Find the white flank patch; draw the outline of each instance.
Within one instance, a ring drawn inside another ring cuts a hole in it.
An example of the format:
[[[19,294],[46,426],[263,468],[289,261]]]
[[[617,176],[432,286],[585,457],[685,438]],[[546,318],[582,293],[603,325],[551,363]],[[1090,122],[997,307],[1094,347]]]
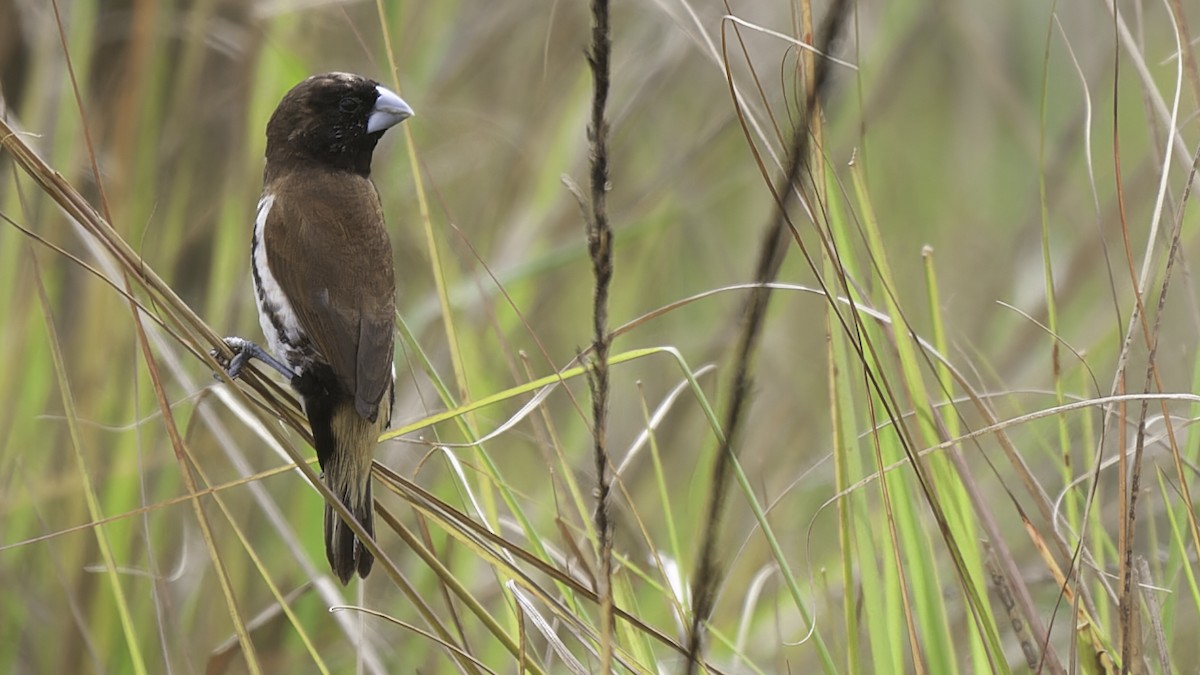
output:
[[[294,367],[290,355],[291,350],[289,346],[281,342],[279,335],[269,316],[266,305],[272,306],[286,333],[288,339],[294,343],[298,340],[299,330],[298,319],[288,299],[270,269],[267,258],[265,243],[265,227],[268,215],[275,198],[272,194],[264,194],[258,202],[255,223],[255,238],[257,242],[252,263],[258,274],[257,280],[261,281],[261,293],[255,293],[261,328],[272,353],[283,360],[290,366]]]

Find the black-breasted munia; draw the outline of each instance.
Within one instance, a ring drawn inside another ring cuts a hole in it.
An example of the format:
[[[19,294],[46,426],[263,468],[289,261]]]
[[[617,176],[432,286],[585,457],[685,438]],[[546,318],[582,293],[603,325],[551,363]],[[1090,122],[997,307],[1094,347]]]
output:
[[[377,190],[369,178],[373,151],[385,131],[414,114],[402,99],[375,81],[343,72],[311,76],[286,93],[268,122],[264,189],[258,205],[251,242],[252,275],[261,325],[271,354],[242,338],[225,339],[236,355],[229,367],[233,377],[250,357],[261,359],[281,372],[298,392],[312,432],[324,482],[373,538],[373,502],[370,476],[372,453],[379,434],[389,423],[394,397],[393,338],[395,323],[395,285],[392,250]],[[366,578],[375,559],[328,504],[324,516],[325,545],[330,566],[344,585],[356,574]]]

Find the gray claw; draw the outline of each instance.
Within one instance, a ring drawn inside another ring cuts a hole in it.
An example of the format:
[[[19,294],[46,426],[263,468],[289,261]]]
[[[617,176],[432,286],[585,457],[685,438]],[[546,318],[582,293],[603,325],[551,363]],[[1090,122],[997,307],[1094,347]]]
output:
[[[226,367],[226,373],[230,379],[237,379],[245,365],[252,359],[256,359],[273,368],[290,381],[297,375],[294,371],[280,362],[260,346],[243,338],[233,336],[224,338],[224,343],[235,356],[226,363],[223,355],[214,350],[210,352],[221,366]]]

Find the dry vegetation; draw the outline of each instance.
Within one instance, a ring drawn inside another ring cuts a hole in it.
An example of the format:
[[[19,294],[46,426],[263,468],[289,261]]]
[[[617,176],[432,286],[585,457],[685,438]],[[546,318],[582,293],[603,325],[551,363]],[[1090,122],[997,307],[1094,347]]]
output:
[[[0,671],[16,673],[135,672],[659,672],[782,673],[1187,672],[1200,658],[1197,493],[1200,299],[1192,268],[1200,221],[1192,192],[1200,135],[1196,3],[1061,3],[990,3],[625,0],[612,4],[608,103],[596,102],[593,75],[606,69],[592,14],[608,3],[554,0],[360,2],[0,0],[0,589]],[[285,90],[308,73],[356,70],[399,89],[418,115],[382,143],[373,166],[393,235],[400,292],[397,423],[377,451],[379,561],[370,580],[344,589],[332,581],[321,552],[321,507],[303,423],[289,392],[269,375],[219,381],[206,351],[224,334],[257,335],[247,262],[267,117]],[[596,292],[607,252],[614,260],[607,292]],[[828,44],[836,61],[796,47]]]

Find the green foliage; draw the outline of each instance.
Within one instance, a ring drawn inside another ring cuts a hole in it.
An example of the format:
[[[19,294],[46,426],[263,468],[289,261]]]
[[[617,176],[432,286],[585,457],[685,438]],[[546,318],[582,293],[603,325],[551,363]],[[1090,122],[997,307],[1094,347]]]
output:
[[[1200,441],[1188,429],[1200,406],[1196,330],[1200,317],[1189,271],[1200,221],[1188,183],[1200,137],[1200,78],[1194,70],[1194,34],[1176,38],[1168,7],[1142,7],[1126,41],[1104,7],[900,2],[859,5],[832,71],[834,84],[818,118],[804,117],[807,58],[786,35],[806,34],[805,2],[729,3],[743,24],[712,3],[614,3],[609,218],[616,234],[608,443],[613,481],[615,632],[602,630],[588,370],[593,286],[585,230],[590,85],[586,2],[245,3],[241,1],[0,3],[0,20],[20,14],[0,62],[7,125],[0,156],[0,560],[0,672],[349,672],[596,672],[608,648],[619,672],[682,672],[699,543],[710,534],[720,542],[721,582],[705,645],[710,672],[946,673],[1075,672],[1177,672],[1200,659],[1195,493]],[[396,421],[377,452],[379,562],[370,579],[344,590],[332,582],[321,553],[321,503],[301,415],[287,388],[262,375],[231,386],[205,354],[224,333],[259,339],[249,277],[249,236],[261,182],[264,123],[285,90],[313,71],[355,70],[402,89],[418,115],[383,141],[373,166],[395,245],[400,314]],[[771,191],[795,128],[815,135],[782,273],[767,317],[720,531],[704,520],[737,341],[762,231],[777,204]]]

